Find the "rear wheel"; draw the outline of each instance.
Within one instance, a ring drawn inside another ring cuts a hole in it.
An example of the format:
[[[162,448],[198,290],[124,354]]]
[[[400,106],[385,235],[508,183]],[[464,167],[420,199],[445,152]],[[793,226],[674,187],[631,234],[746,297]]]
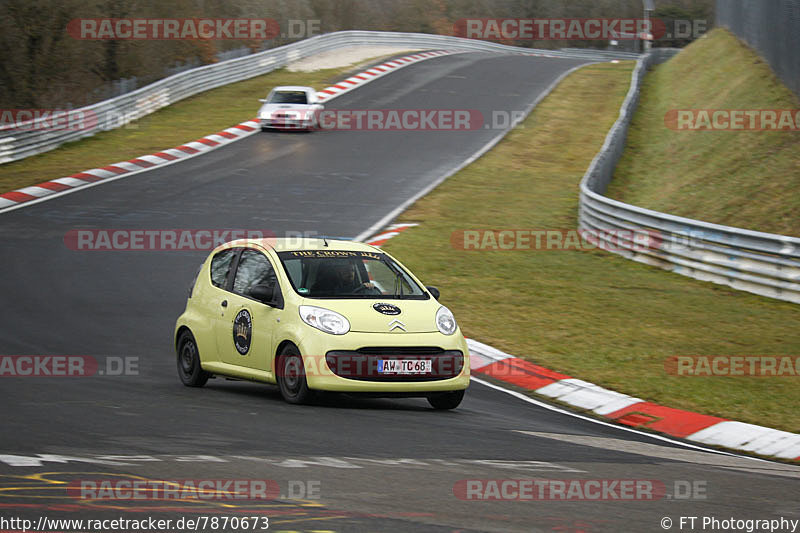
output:
[[[313,392],[308,388],[303,359],[298,349],[293,345],[288,345],[279,354],[277,367],[279,374],[277,378],[282,396],[286,402],[293,404],[301,404],[308,403],[313,397]]]
[[[458,391],[453,391],[433,394],[428,396],[428,401],[432,407],[438,410],[448,410],[457,408],[463,399],[465,392],[463,389]]]
[[[202,370],[199,354],[196,342],[192,334],[188,331],[184,331],[181,335],[178,342],[177,365],[178,373],[181,380],[184,385],[192,387],[201,387],[205,385],[209,378],[210,374]]]

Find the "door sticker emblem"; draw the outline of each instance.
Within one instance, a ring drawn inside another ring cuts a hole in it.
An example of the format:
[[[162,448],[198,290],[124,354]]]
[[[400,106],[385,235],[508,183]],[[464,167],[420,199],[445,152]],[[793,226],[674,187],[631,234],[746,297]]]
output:
[[[233,338],[234,344],[238,352],[242,355],[246,355],[250,348],[252,336],[252,319],[248,309],[242,309],[236,316],[233,323]]]

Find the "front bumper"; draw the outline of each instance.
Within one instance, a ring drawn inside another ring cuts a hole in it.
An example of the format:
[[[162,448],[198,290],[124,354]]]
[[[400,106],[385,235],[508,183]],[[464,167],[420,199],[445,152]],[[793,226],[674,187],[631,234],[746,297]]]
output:
[[[278,129],[310,129],[313,125],[313,121],[305,119],[281,118],[270,118],[266,119],[263,118],[259,119],[261,128]]]
[[[388,334],[352,332],[339,337],[322,333],[325,337],[315,335],[299,346],[305,362],[306,376],[309,388],[317,390],[352,392],[424,393],[467,389],[469,382],[469,352],[465,341],[460,331],[450,337],[439,333],[406,333]],[[432,360],[432,371],[421,374],[382,374],[377,371],[378,361],[387,359],[410,360]]]

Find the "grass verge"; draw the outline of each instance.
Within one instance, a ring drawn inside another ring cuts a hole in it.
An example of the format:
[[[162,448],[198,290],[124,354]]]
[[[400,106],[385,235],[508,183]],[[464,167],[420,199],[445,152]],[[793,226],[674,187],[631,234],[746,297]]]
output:
[[[358,66],[351,66],[307,72],[291,72],[286,69],[280,69],[267,74],[195,95],[149,115],[125,127],[105,132],[64,145],[55,150],[14,162],[0,165],[0,192],[8,191],[137,157],[177,146],[234,125],[254,117],[260,105],[258,98],[264,98],[272,87],[280,85],[302,85],[321,89],[341,79],[354,70],[360,70]],[[381,58],[374,58],[359,64],[364,66]]]
[[[800,187],[800,132],[676,131],[665,126],[665,114],[672,109],[717,109],[732,110],[775,109],[799,109],[800,105],[791,91],[776,78],[768,65],[727,30],[717,29],[691,45],[670,61],[656,68],[645,78],[640,105],[634,117],[626,148],[609,190],[609,196],[638,206],[711,222],[781,234],[800,236],[800,195],[795,193]]]
[[[690,378],[667,375],[663,361],[672,355],[800,355],[800,311],[797,306],[674,275],[600,251],[461,251],[451,246],[451,233],[466,229],[563,229],[576,227],[578,183],[617,116],[629,84],[632,63],[590,65],[571,75],[515,130],[486,155],[445,182],[403,214],[399,220],[422,223],[391,240],[385,247],[429,283],[442,288],[442,301],[454,311],[466,335],[523,358],[615,390],[674,407],[800,432],[800,415],[795,408],[800,396],[796,378]]]

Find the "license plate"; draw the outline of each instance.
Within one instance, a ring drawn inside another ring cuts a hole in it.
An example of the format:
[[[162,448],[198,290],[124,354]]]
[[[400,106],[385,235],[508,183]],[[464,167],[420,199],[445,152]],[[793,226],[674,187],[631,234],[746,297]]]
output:
[[[391,359],[387,360],[378,360],[378,372],[384,374],[424,374],[432,372],[432,360],[402,360]]]

